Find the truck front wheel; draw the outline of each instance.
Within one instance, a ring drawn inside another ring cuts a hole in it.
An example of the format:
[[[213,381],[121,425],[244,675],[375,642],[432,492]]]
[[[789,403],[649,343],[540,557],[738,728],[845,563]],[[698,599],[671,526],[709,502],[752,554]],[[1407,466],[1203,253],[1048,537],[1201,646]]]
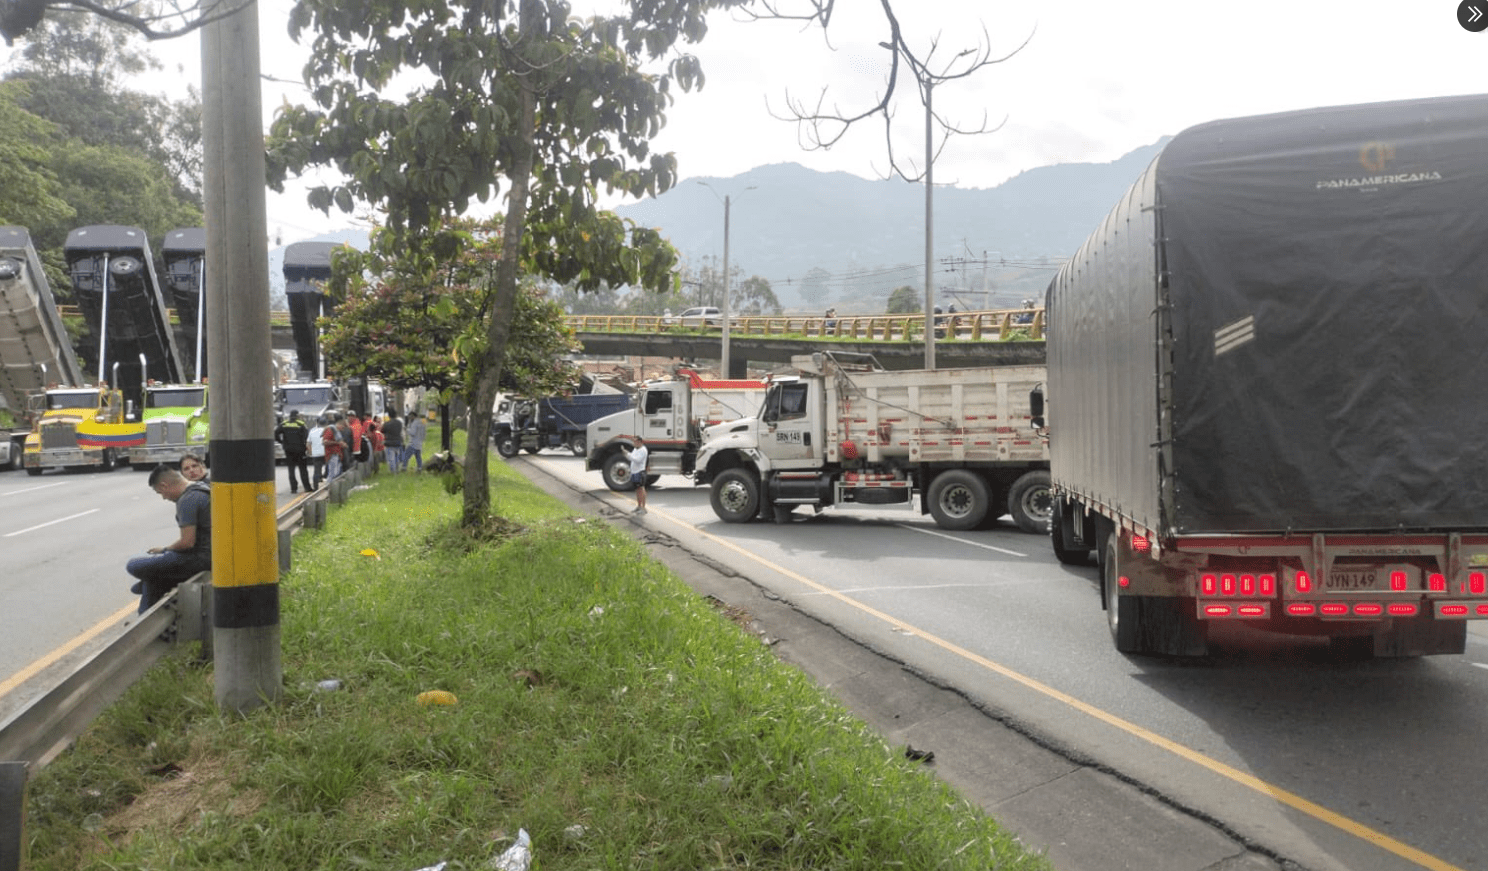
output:
[[[725,522],[734,523],[750,522],[759,511],[760,488],[758,480],[751,471],[735,468],[724,471],[715,479],[711,491],[711,504],[716,515]]]
[[[986,517],[990,504],[989,489],[984,479],[976,473],[962,469],[954,469],[942,473],[933,480],[928,494],[930,513],[939,527],[952,530],[971,530],[980,525]]]
[[[515,437],[509,433],[497,436],[496,448],[499,455],[508,459],[517,455],[520,449]]]
[[[100,470],[107,472],[113,471],[117,467],[118,461],[112,448],[105,448],[102,453]]]
[[[603,463],[603,475],[606,485],[614,492],[630,492],[633,488],[631,481],[630,465],[628,456],[624,451],[616,450]]]
[[[1026,533],[1041,534],[1048,532],[1053,510],[1052,486],[1049,471],[1035,470],[1026,473],[1016,480],[1009,492],[1008,501],[1009,512],[1020,529]]]

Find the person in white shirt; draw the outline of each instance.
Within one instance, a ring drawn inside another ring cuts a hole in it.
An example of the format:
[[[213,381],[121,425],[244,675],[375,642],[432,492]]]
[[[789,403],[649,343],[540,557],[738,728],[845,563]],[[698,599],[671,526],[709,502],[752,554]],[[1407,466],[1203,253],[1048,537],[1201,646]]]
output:
[[[646,474],[649,452],[642,437],[636,436],[634,440],[635,444],[629,452],[631,479],[636,496],[637,506],[634,513],[639,514],[646,514]]]
[[[324,416],[317,418],[316,425],[309,431],[308,438],[309,457],[313,470],[313,489],[319,489],[325,479],[325,470],[326,460],[323,434],[327,422]]]

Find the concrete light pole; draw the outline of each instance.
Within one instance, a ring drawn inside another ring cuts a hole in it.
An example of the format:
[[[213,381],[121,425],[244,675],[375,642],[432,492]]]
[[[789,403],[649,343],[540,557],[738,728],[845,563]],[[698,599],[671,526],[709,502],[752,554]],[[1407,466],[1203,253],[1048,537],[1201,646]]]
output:
[[[730,330],[731,324],[730,297],[729,247],[731,199],[728,194],[722,197],[724,210],[723,297],[720,307],[722,326],[721,360],[720,365],[722,379],[734,378],[730,363]],[[717,199],[717,194],[707,182],[699,181],[699,184],[709,189]],[[753,185],[743,189],[746,191],[755,189]]]
[[[260,79],[260,50],[257,3],[249,3],[202,28],[204,191],[207,236],[206,257],[215,278],[207,289],[209,370],[212,376],[213,422],[209,449],[213,476],[212,519],[213,646],[215,666],[215,699],[222,710],[243,713],[278,699],[282,691],[272,396],[273,374],[269,317],[265,164]]]

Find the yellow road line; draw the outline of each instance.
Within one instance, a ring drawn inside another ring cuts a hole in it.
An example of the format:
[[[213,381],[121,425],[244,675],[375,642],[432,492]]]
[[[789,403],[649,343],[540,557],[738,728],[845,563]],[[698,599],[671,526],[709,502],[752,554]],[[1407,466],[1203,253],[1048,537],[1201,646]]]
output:
[[[911,633],[946,651],[1037,692],[1208,770],[1431,871],[1465,871],[1460,868],[1352,820],[1295,794],[1175,742],[963,648],[770,561],[726,539],[713,535],[664,512],[647,512],[692,531],[769,569],[905,632]]]
[[[138,603],[131,603],[105,618],[87,630],[17,672],[0,684],[0,696],[4,696],[29,679],[88,642],[138,609]]]

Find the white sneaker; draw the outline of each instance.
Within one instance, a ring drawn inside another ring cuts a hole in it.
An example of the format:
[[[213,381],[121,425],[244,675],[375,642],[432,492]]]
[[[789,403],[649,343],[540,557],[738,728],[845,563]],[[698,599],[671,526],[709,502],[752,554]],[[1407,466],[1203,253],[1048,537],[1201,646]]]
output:
[[[647,509],[643,506],[637,507],[633,513],[637,515],[643,515],[647,513]]]

